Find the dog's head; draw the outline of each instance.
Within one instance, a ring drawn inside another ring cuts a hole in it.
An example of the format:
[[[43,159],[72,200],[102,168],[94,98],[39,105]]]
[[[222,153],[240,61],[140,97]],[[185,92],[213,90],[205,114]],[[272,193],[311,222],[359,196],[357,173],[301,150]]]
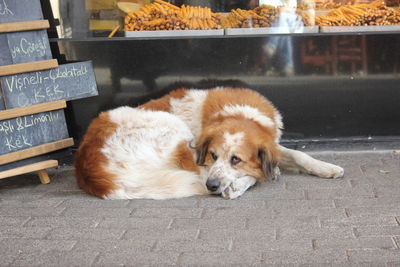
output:
[[[211,194],[219,194],[225,190],[228,186],[237,179],[247,176],[253,177],[257,180],[274,180],[277,166],[280,156],[273,133],[253,121],[248,119],[231,117],[223,120],[219,120],[205,128],[202,133],[196,146],[197,156],[197,164],[205,167],[207,178],[206,185]]]

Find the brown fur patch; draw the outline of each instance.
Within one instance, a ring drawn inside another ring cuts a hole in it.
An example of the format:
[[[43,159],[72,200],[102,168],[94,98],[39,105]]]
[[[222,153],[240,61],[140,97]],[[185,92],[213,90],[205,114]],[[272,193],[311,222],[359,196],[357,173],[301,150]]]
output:
[[[114,184],[114,175],[106,171],[104,167],[108,165],[108,159],[102,154],[101,150],[106,140],[115,132],[117,125],[110,121],[107,113],[103,112],[97,118],[92,121],[75,155],[75,173],[79,187],[89,193],[98,197],[102,197],[108,194],[116,188]]]
[[[273,120],[274,120],[276,112],[277,112],[274,106],[265,98],[261,95],[254,91],[247,89],[225,89],[221,90],[212,90],[208,91],[208,95],[204,104],[202,117],[204,125],[213,120],[213,115],[223,110],[224,106],[235,105],[247,105],[255,108]],[[275,138],[277,134],[276,129],[271,129],[266,127],[262,127],[266,130]]]
[[[181,169],[195,172],[199,174],[200,172],[199,167],[197,166],[195,161],[193,152],[188,147],[186,142],[181,142],[177,147],[175,151],[172,156],[175,162],[176,166],[177,166]]]
[[[170,108],[171,108],[170,104],[170,100],[171,98],[175,98],[179,99],[184,97],[186,94],[187,90],[185,89],[178,89],[166,95],[161,98],[154,100],[152,100],[138,107],[139,108],[150,110],[161,111],[170,112]]]

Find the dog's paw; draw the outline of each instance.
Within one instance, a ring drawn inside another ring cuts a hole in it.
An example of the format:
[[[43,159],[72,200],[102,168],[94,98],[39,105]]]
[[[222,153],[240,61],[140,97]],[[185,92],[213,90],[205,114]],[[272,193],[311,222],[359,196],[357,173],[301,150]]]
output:
[[[221,194],[224,199],[233,199],[237,198],[243,194],[242,190],[240,188],[236,188],[234,184],[235,183],[231,183]]]
[[[278,181],[281,174],[280,169],[279,167],[275,167],[273,171],[274,171],[274,175],[271,180],[274,181]]]
[[[323,162],[319,164],[319,165],[316,169],[315,173],[312,173],[322,178],[334,179],[338,178],[342,178],[344,175],[344,170],[342,167],[332,164],[324,162]]]

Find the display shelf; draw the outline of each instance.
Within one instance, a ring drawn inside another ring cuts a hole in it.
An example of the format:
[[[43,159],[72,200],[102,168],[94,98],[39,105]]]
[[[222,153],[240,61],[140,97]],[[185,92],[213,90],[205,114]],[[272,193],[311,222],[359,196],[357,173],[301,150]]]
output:
[[[378,33],[383,32],[399,32],[400,34],[400,25],[385,25],[383,26],[324,26],[320,27],[320,32],[325,33],[351,33],[370,32],[374,32]]]
[[[203,36],[205,37],[222,36],[224,35],[224,31],[223,29],[220,29],[216,30],[182,30],[160,31],[126,31],[125,34],[126,37],[144,37],[148,38],[155,37],[153,38],[166,37],[199,37]]]
[[[311,26],[309,27],[304,27],[299,31],[291,31],[288,29],[284,27],[279,27],[257,28],[237,28],[225,29],[225,35],[236,36],[256,35],[275,34],[283,34],[304,33],[318,33],[319,31],[318,26]]]

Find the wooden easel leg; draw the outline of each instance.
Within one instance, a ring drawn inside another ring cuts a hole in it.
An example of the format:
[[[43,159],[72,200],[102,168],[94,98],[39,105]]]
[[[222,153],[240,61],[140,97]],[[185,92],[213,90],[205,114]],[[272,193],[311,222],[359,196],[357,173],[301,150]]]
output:
[[[46,170],[47,169],[42,169],[44,170],[39,170],[38,173],[40,180],[42,184],[48,184],[50,183],[50,179]]]

